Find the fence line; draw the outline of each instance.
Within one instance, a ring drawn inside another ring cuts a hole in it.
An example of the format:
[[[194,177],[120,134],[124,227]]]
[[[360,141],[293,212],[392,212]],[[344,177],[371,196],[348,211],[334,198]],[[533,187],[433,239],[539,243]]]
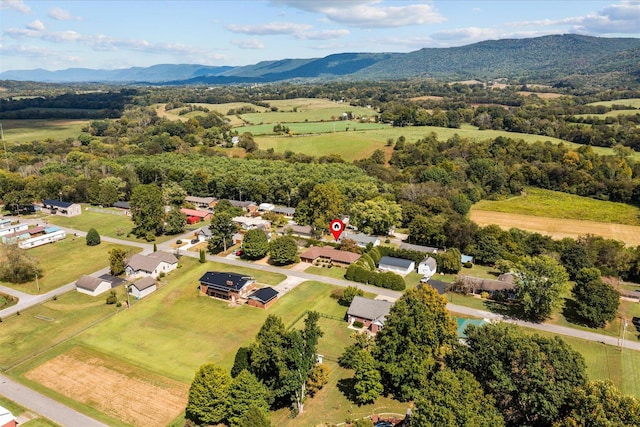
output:
[[[126,212],[122,211],[117,211],[109,209],[103,209],[99,208],[87,207],[86,210],[91,212],[104,213],[109,214],[122,216],[123,215],[127,215]]]

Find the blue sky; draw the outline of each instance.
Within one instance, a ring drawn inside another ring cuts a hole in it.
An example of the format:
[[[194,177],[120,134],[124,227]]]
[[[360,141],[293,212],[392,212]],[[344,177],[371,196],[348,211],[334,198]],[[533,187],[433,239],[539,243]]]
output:
[[[0,0],[0,71],[41,68],[55,70],[77,67],[111,69],[170,63],[194,63],[210,65],[246,65],[265,60],[320,57],[339,52],[407,52],[426,47],[443,47],[458,46],[491,39],[532,37],[549,34],[573,33],[609,37],[640,37],[640,0],[592,1],[561,1],[403,0],[331,0],[317,1],[295,0],[203,0],[197,1],[143,0],[90,0],[60,1]]]

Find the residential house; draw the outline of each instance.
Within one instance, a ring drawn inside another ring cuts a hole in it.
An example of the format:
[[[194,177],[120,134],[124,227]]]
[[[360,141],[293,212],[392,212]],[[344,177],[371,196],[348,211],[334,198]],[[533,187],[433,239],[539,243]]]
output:
[[[261,203],[258,207],[258,211],[263,212],[272,212],[275,207],[276,206],[270,203]]]
[[[404,276],[412,272],[415,268],[415,262],[410,260],[395,257],[383,256],[380,260],[378,267],[381,270],[386,271],[390,271]]]
[[[314,237],[313,228],[309,225],[304,226],[295,224],[290,224],[285,226],[278,229],[278,234],[285,235],[289,234],[293,236],[310,239]]]
[[[293,217],[295,213],[295,208],[291,207],[281,206],[276,205],[272,210],[273,213],[279,214],[283,215],[288,218],[293,218]]]
[[[437,291],[439,295],[444,295],[450,287],[451,285],[450,283],[438,280],[432,279],[430,279],[425,282],[420,281],[422,282],[417,286],[423,286],[425,283],[430,286]]]
[[[466,275],[459,275],[456,280],[455,285],[456,289],[460,290],[467,293],[478,294],[485,292],[492,296],[497,293],[501,293],[506,294],[507,297],[512,298],[514,297],[515,288],[514,281],[514,275],[510,273],[505,273],[500,275],[497,279],[487,279],[474,277]]]
[[[9,219],[0,219],[0,230],[10,226],[11,224],[11,220]]]
[[[399,249],[409,250],[414,251],[421,252],[427,254],[435,254],[438,252],[438,248],[425,246],[406,243],[402,243],[401,245],[400,243]]]
[[[151,276],[145,276],[134,282],[130,285],[129,289],[129,293],[135,297],[136,299],[140,299],[148,295],[157,290],[156,280]]]
[[[148,255],[134,254],[129,260],[125,268],[126,275],[130,278],[134,279],[140,277],[149,276],[156,278],[162,273],[166,274],[176,269],[178,264],[178,259],[172,254],[165,252],[158,251]]]
[[[363,324],[363,328],[369,330],[372,334],[376,334],[385,324],[386,317],[389,313],[393,303],[383,300],[372,300],[359,296],[355,296],[352,301],[347,312],[347,319],[349,326],[353,326],[353,323],[357,321]]]
[[[122,211],[124,215],[130,216],[131,214],[131,210],[130,203],[126,201],[118,201],[113,204],[113,207]]]
[[[57,200],[47,199],[42,201],[43,208],[49,211],[49,213],[54,214],[65,216],[76,216],[82,214],[81,205],[69,202],[65,202]]]
[[[207,227],[203,227],[197,230],[195,234],[196,238],[201,242],[207,241],[207,240],[211,238],[212,234],[212,233],[208,226]]]
[[[340,250],[327,246],[318,247],[316,246],[310,248],[299,256],[302,262],[310,263],[314,263],[317,261],[323,261],[330,262],[335,265],[346,267],[357,261],[360,257],[360,254]]]
[[[266,309],[272,305],[277,301],[279,292],[271,287],[264,287],[256,290],[248,296],[248,305],[259,308]]]
[[[361,233],[343,232],[339,240],[340,242],[344,239],[350,239],[355,241],[358,246],[364,248],[370,243],[374,246],[379,246],[381,242],[379,238],[374,236],[371,236]]]
[[[258,205],[255,202],[251,201],[247,201],[229,200],[232,206],[241,208],[246,212],[252,214],[256,213],[258,209]]]
[[[213,197],[207,197],[187,196],[185,199],[186,202],[190,203],[197,209],[208,211],[213,209],[217,203],[217,199]]]
[[[6,236],[13,235],[17,233],[23,234],[25,234],[21,232],[25,232],[28,228],[28,224],[26,223],[17,223],[19,224],[11,225],[6,225],[4,228],[0,229],[0,236]],[[3,242],[4,244],[4,239]]]
[[[76,290],[81,293],[92,296],[97,296],[107,291],[112,289],[112,285],[110,281],[99,277],[95,277],[86,275],[82,275],[76,282]]]
[[[260,229],[267,232],[271,229],[271,222],[258,217],[254,217],[236,216],[231,219],[232,222],[242,228],[243,230]]]
[[[184,213],[189,219],[189,217],[198,218],[200,222],[201,221],[210,221],[213,214],[212,212],[198,210],[192,209],[182,208],[181,207],[180,212]]]
[[[423,279],[427,280],[435,274],[437,270],[437,261],[432,257],[428,256],[422,260],[419,264],[417,270],[419,274],[423,275]]]
[[[45,244],[52,243],[64,239],[66,235],[65,231],[57,227],[53,226],[54,227],[36,227],[36,229],[42,228],[42,231],[38,230],[38,232],[32,232],[33,229],[28,230],[33,237],[18,241],[18,247],[22,249],[29,249],[40,246]]]
[[[255,281],[252,277],[244,276],[232,273],[222,272],[213,272],[211,271],[206,273],[199,279],[201,292],[209,296],[224,300],[228,300],[234,303],[246,298],[249,293],[255,288]]]
[[[15,427],[18,425],[16,417],[7,409],[2,406],[0,406],[0,427]]]

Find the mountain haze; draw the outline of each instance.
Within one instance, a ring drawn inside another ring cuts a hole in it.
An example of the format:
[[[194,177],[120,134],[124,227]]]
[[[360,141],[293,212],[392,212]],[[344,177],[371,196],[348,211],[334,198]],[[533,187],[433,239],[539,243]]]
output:
[[[78,68],[57,71],[35,70],[8,71],[0,73],[0,79],[11,80],[70,83],[75,82],[138,83],[163,84],[212,84],[263,83],[297,79],[353,79],[364,80],[430,77],[443,79],[502,78],[558,79],[568,75],[619,72],[636,79],[640,76],[640,38],[604,38],[576,35],[551,35],[534,38],[485,41],[461,47],[443,48],[424,48],[410,53],[344,53],[309,59],[285,59],[273,61],[265,61],[252,65],[238,67],[189,64],[175,65],[170,64],[114,70],[95,70]]]

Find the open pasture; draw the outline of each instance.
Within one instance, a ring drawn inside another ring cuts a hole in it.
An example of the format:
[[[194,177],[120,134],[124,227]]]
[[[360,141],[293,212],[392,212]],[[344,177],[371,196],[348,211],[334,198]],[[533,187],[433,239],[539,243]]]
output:
[[[389,127],[389,125],[378,123],[362,123],[350,120],[342,121],[310,122],[302,122],[280,123],[288,127],[294,135],[317,134],[322,133],[345,132],[361,130],[370,130],[383,129]],[[275,135],[273,131],[274,124],[269,124],[253,125],[236,127],[235,129],[240,133],[246,132],[250,132],[254,135]]]
[[[103,241],[100,245],[90,247],[86,245],[85,237],[75,237],[70,234],[63,240],[28,250],[27,254],[37,258],[43,271],[37,282],[35,280],[21,284],[14,284],[0,281],[1,284],[26,293],[34,294],[47,292],[74,281],[84,274],[90,274],[109,266],[109,257],[108,252],[113,248],[122,248],[133,253],[140,252],[139,248],[124,246]],[[41,292],[38,292],[38,285]]]
[[[475,204],[472,209],[537,216],[566,219],[572,219],[631,225],[640,225],[640,208],[626,204],[593,199],[561,192],[529,187],[520,195],[497,201],[483,200]]]
[[[542,92],[520,91],[517,93],[523,96],[529,96],[534,95],[542,99],[553,99],[558,98],[564,96],[563,94],[556,93]]]
[[[595,106],[601,105],[611,107],[615,105],[629,106],[633,108],[640,108],[640,98],[632,98],[628,99],[622,99],[607,101],[603,101],[593,102],[586,105]]]
[[[615,117],[627,115],[633,115],[640,114],[640,110],[636,109],[625,109],[621,110],[614,110],[607,112],[603,114],[581,114],[575,115],[572,117],[580,118],[595,117],[593,118],[605,119],[608,117]]]
[[[241,116],[244,121],[248,123],[255,124],[272,123],[270,124],[283,123],[298,123],[328,121],[334,121],[338,119],[346,112],[352,112],[357,117],[373,117],[378,114],[375,110],[359,107],[355,107],[344,104],[340,104],[329,108],[321,108],[306,110],[253,113],[242,114]]]
[[[622,241],[628,246],[635,246],[640,245],[640,226],[636,226],[571,219],[552,218],[546,217],[472,209],[470,213],[470,219],[479,225],[483,226],[495,224],[506,230],[513,228],[517,228],[550,236],[555,239],[561,239],[566,237],[577,238],[587,234],[591,234],[605,238]]]
[[[89,120],[62,120],[54,119],[50,120],[42,119],[23,119],[21,120],[1,120],[5,140],[8,145],[13,144],[29,142],[39,140],[45,140],[50,138],[54,140],[65,140],[68,138],[77,138],[82,132],[82,128],[88,124]]]
[[[28,379],[36,382],[57,393],[128,424],[138,427],[156,427],[168,424],[181,413],[187,403],[188,385],[152,373],[81,347],[74,347],[68,351],[27,372],[24,376]]]

